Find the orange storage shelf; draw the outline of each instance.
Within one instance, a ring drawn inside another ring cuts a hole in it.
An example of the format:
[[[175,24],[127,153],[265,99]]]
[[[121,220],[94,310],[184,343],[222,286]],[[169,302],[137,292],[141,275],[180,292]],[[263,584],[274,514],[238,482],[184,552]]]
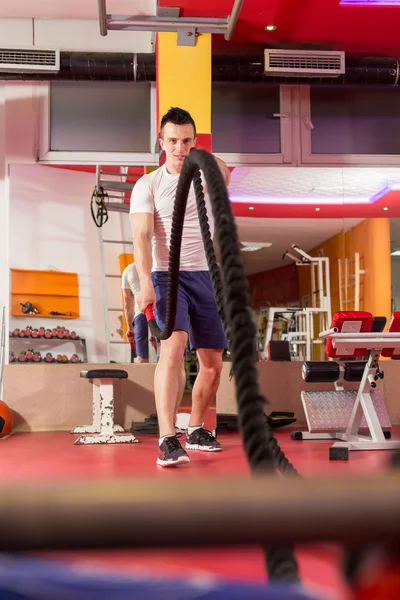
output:
[[[79,309],[79,294],[78,275],[74,273],[54,271],[26,270],[22,269],[10,269],[11,277],[10,287],[11,286],[10,312],[12,316],[21,316],[31,318],[37,316],[55,318],[79,318],[80,314]],[[40,314],[36,315],[26,314],[22,313],[21,305],[27,302],[31,302],[33,306],[37,308]],[[51,311],[62,313],[71,313],[70,317],[64,317],[60,315],[50,315]]]

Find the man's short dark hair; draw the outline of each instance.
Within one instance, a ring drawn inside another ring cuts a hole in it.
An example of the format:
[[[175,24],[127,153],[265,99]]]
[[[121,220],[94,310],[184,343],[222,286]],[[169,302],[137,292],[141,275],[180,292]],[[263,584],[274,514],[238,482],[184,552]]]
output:
[[[175,125],[192,125],[194,129],[194,137],[196,137],[196,128],[195,123],[189,112],[185,110],[178,107],[171,107],[167,113],[162,117],[160,127],[160,137],[164,136],[163,135],[163,128],[167,123],[171,123]]]

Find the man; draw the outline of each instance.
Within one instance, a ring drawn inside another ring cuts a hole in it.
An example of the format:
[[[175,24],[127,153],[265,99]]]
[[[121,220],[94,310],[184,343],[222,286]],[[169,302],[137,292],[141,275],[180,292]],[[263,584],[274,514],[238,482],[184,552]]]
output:
[[[140,283],[135,263],[132,263],[125,268],[122,274],[122,282],[121,286],[122,290],[124,307],[124,312],[128,327],[127,337],[133,336],[135,350],[139,363],[149,363],[149,345],[148,341],[149,333],[147,321],[146,317],[141,311],[137,303],[137,298],[140,292]]]
[[[222,364],[222,355],[226,342],[214,297],[200,230],[194,190],[192,185],[189,193],[183,229],[177,309],[174,331],[169,339],[161,342],[161,350],[155,376],[155,393],[160,437],[157,464],[165,467],[190,461],[189,457],[175,433],[173,419],[182,358],[189,334],[191,347],[196,349],[200,367],[192,393],[192,409],[186,436],[186,450],[219,451],[223,448],[212,434],[203,428],[204,417],[218,389]],[[177,185],[184,160],[196,143],[196,126],[190,114],[179,108],[171,108],[161,120],[159,142],[165,153],[165,164],[151,173],[142,177],[136,184],[132,192],[130,214],[133,232],[135,257],[141,288],[137,300],[142,313],[149,304],[153,307],[159,327],[164,328],[166,311],[169,247],[173,210]],[[213,235],[214,223],[205,180],[203,176],[203,183],[211,233]],[[227,186],[230,180],[230,172],[223,161],[216,159]]]

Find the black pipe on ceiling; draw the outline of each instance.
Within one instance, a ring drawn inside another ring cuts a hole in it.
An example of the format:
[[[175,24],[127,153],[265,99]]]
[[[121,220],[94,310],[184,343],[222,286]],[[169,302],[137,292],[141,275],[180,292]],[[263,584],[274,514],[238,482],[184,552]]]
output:
[[[269,76],[264,73],[264,56],[213,55],[212,60],[212,82],[229,83],[239,82],[254,84],[298,84],[334,86],[399,86],[399,60],[394,58],[346,58],[346,73],[337,77],[283,77]],[[156,61],[154,53],[102,53],[80,52],[60,52],[60,70],[56,73],[0,73],[0,80],[75,81],[123,81],[154,82],[156,78]]]
[[[392,58],[346,58],[345,74],[335,77],[301,77],[297,76],[287,77],[272,77],[264,74],[264,57],[222,56],[214,55],[212,62],[212,82],[228,82],[288,84],[298,84],[336,86],[398,86],[400,82],[399,69],[399,60]]]

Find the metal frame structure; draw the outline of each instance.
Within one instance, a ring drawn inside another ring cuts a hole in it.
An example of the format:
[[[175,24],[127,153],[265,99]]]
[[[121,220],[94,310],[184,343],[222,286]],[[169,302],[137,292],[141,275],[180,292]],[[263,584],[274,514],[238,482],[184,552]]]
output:
[[[235,0],[232,8],[231,15],[226,18],[179,17],[179,8],[158,8],[157,12],[157,16],[142,16],[111,14],[107,14],[106,0],[98,0],[98,8],[100,32],[102,36],[107,36],[109,30],[136,31],[169,32],[177,32],[178,36],[178,45],[194,46],[197,33],[206,33],[223,34],[226,40],[230,40],[232,36],[241,11],[244,0]]]
[[[365,275],[366,271],[360,268],[360,254],[355,251],[353,259],[343,258],[338,258],[338,272],[339,294],[339,303],[341,311],[347,311],[351,310],[358,311],[360,310],[360,301],[361,275]],[[349,289],[353,290],[352,297],[349,298]],[[350,265],[354,268],[350,269]]]
[[[284,307],[269,307],[264,349],[264,356],[266,356],[268,344],[272,339],[274,322],[276,313],[291,313],[296,322],[296,330],[282,336],[282,339],[287,339],[290,343],[305,347],[305,360],[312,360],[313,346],[322,344],[320,339],[314,339],[314,315],[319,315],[319,330],[324,330],[330,325],[332,316],[331,311],[330,270],[328,257],[312,257],[295,244],[283,254],[295,261],[296,266],[311,266],[311,306],[302,308]]]
[[[376,375],[378,371],[378,363],[381,352],[385,347],[391,349],[400,347],[400,334],[388,332],[382,333],[339,333],[336,327],[320,333],[321,340],[331,338],[335,349],[340,357],[352,356],[355,349],[364,349],[370,353],[351,411],[350,418],[344,431],[335,431],[327,433],[296,432],[292,434],[293,439],[305,440],[312,439],[339,439],[330,449],[329,456],[331,460],[347,460],[350,450],[387,450],[400,448],[400,440],[386,440],[381,421],[377,413],[381,399],[372,397],[376,390]],[[364,417],[370,435],[361,435],[359,431]],[[307,392],[302,392],[302,400],[308,423]],[[348,392],[338,387],[333,394],[345,396]],[[329,399],[332,392],[319,392]],[[339,411],[339,405],[332,408]]]

